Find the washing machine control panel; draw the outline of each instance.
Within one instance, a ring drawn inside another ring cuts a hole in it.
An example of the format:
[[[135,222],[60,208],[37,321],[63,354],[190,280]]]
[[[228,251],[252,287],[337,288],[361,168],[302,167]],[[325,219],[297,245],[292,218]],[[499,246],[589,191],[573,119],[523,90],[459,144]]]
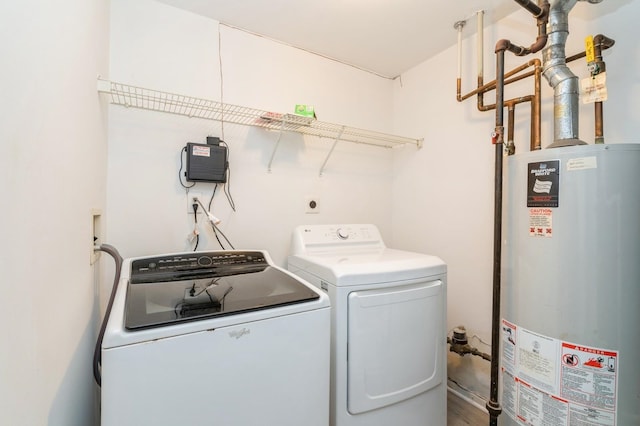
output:
[[[211,252],[196,252],[188,254],[179,254],[133,260],[131,267],[131,283],[144,283],[196,278],[199,275],[208,275],[215,273],[225,274],[231,272],[239,273],[244,270],[250,271],[264,269],[268,264],[262,252],[256,251],[215,251]]]

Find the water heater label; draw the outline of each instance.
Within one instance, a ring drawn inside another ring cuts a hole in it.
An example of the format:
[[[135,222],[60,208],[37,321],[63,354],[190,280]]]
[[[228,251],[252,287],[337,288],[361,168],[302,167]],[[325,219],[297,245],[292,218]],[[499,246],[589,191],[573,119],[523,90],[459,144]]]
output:
[[[503,319],[502,324],[502,405],[505,413],[521,425],[563,425],[616,426],[618,367],[618,351],[611,350],[576,344],[545,336],[523,328]]]
[[[589,156],[591,157],[587,157],[573,158],[568,160],[566,164],[566,170],[569,171],[593,169],[597,168],[597,157],[593,156]]]
[[[550,160],[552,161],[537,162],[528,164],[528,184],[527,207],[559,207],[559,189],[560,167],[560,160]]]
[[[529,210],[529,235],[535,237],[545,237],[549,238],[553,236],[553,210],[550,208],[533,208]]]

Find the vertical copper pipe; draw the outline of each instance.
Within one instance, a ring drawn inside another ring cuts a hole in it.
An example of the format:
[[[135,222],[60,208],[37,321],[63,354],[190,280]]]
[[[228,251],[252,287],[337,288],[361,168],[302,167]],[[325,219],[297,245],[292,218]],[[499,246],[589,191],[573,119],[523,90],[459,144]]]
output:
[[[530,142],[530,150],[541,150],[541,82],[542,72],[541,61],[537,58],[531,60],[525,64],[515,68],[504,75],[506,77],[514,77],[504,80],[504,86],[534,75],[534,91],[533,95],[522,98],[516,98],[505,101],[505,104],[516,102],[531,101],[531,119]],[[496,105],[484,105],[483,100],[483,94],[496,88],[496,79],[482,86],[481,78],[478,78],[479,88],[464,97],[466,98],[474,94],[478,94],[477,101],[479,111],[487,111],[495,109]],[[529,67],[534,67],[533,71],[518,75],[519,72],[524,70]]]
[[[503,72],[503,86],[534,75],[534,94],[530,97],[512,99],[504,103],[518,102],[531,102],[531,117],[530,150],[541,150],[541,78],[542,74],[541,63],[540,59],[534,59],[506,73]],[[535,6],[538,30],[538,39],[528,48],[515,46],[505,40],[504,49],[521,54],[536,52],[543,48],[547,38],[546,29],[548,18],[549,4],[547,0],[539,1],[541,6],[534,5],[530,0],[524,0],[519,4],[526,8]],[[496,79],[485,85],[483,80],[481,46],[478,46],[479,53],[478,58],[478,65],[477,88],[462,96],[461,89],[461,75],[458,76],[456,86],[456,98],[459,103],[477,94],[477,109],[482,112],[496,109],[496,104],[484,105],[484,94],[496,88]],[[458,32],[458,42],[460,51],[461,37],[461,32],[464,22],[458,22],[453,26]],[[482,24],[482,16],[478,14],[478,32],[483,31]],[[518,75],[528,67],[534,67],[533,71]],[[480,42],[483,37],[479,34],[478,38]]]
[[[604,144],[603,119],[603,104],[600,100],[599,102],[595,102],[594,108],[595,116],[595,141],[594,139],[595,144]]]
[[[602,50],[611,47],[616,42],[601,34],[599,34],[594,37],[594,51],[596,59],[596,65],[598,68],[598,72],[606,72],[606,65],[603,60],[602,55]],[[603,103],[601,102],[595,102],[594,108],[595,118],[595,144],[604,144],[603,115]]]
[[[541,150],[541,80],[542,72],[541,61],[538,59],[534,59],[534,97],[531,103],[531,125],[530,150]]]
[[[515,118],[515,107],[516,103],[508,103],[508,113],[507,140],[506,145],[509,155],[513,155],[515,152],[514,136]]]

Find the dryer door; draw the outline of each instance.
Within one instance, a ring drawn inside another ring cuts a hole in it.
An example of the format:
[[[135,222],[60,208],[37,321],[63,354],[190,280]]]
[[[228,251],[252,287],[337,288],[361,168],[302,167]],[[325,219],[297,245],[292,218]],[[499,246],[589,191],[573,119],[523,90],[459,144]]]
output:
[[[437,281],[373,290],[356,291],[349,294],[348,323],[348,411],[352,414],[358,414],[402,401],[429,390],[443,381],[443,362],[445,295],[443,281]]]

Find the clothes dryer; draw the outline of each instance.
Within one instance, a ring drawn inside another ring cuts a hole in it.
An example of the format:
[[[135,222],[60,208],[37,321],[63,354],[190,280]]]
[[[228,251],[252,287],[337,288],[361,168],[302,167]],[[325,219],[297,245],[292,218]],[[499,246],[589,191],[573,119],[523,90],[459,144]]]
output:
[[[329,301],[327,295],[273,264],[265,251],[215,251],[171,254],[125,260],[102,344],[101,426],[168,426],[178,425],[273,426],[327,425],[329,405]]]
[[[288,269],[327,293],[331,301],[331,371],[330,426],[446,426],[446,264],[438,257],[387,248],[377,228],[369,224],[299,226],[293,233]]]

